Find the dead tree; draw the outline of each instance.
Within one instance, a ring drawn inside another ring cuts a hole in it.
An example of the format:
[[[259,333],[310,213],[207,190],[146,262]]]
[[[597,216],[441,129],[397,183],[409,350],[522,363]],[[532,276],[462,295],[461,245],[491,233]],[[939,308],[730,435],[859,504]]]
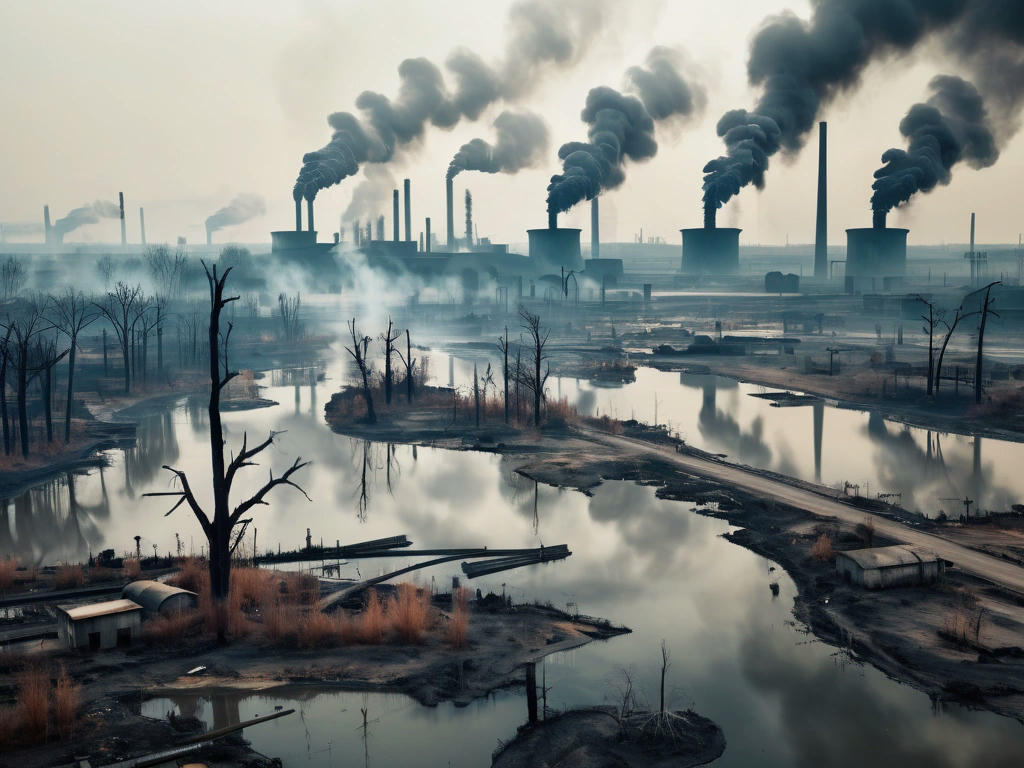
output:
[[[503,376],[504,392],[504,420],[505,424],[509,423],[510,412],[509,389],[509,346],[508,329],[506,325],[504,335],[498,339],[498,348],[501,352],[503,356],[503,368],[502,372]]]
[[[928,355],[927,396],[931,397],[933,393],[934,351],[934,333],[936,324],[939,320],[933,302],[927,300],[919,294],[916,299],[927,307],[928,312],[927,316],[923,315],[921,317],[925,324],[922,331],[928,335]]]
[[[119,281],[112,292],[109,292],[103,301],[95,305],[113,327],[120,345],[123,359],[124,389],[125,394],[130,394],[131,378],[131,360],[130,351],[133,324],[136,318],[136,311],[143,298],[141,286],[130,287],[123,282]]]
[[[231,509],[229,496],[237,471],[257,464],[253,459],[271,445],[277,433],[271,432],[267,439],[250,449],[247,444],[247,436],[243,435],[241,450],[225,464],[223,429],[220,410],[220,393],[237,374],[223,367],[231,332],[231,323],[222,336],[220,326],[222,308],[239,297],[224,297],[224,286],[231,268],[219,276],[215,265],[212,270],[203,263],[209,285],[211,303],[209,329],[209,372],[211,389],[209,403],[210,436],[214,509],[212,519],[202,508],[193,492],[185,472],[167,465],[163,468],[172,473],[180,488],[172,491],[146,493],[145,496],[168,496],[178,498],[166,515],[170,514],[183,504],[187,504],[200,524],[208,542],[211,598],[218,610],[218,637],[222,642],[226,634],[222,611],[230,590],[231,556],[241,537],[232,540],[233,531],[254,507],[267,504],[266,497],[277,486],[291,486],[309,498],[303,489],[291,477],[309,463],[297,458],[285,472],[276,478],[270,470],[268,481],[254,494]],[[221,349],[221,343],[225,348],[225,355]]]
[[[386,404],[390,406],[392,399],[392,393],[393,377],[391,361],[393,352],[395,351],[394,342],[401,336],[400,332],[395,329],[393,335],[393,322],[389,316],[387,332],[379,336],[384,345],[385,369],[384,377],[385,399]]]
[[[284,340],[291,342],[297,340],[299,333],[299,326],[298,315],[301,304],[301,297],[298,293],[293,297],[289,297],[282,293],[278,297],[280,315],[283,329]]]
[[[10,339],[12,332],[12,327],[8,324],[0,349],[0,421],[2,421],[2,427],[4,450],[5,455],[10,455],[11,451],[10,426],[6,392],[6,384],[8,365],[10,358]]]
[[[169,303],[177,299],[181,291],[181,285],[187,264],[187,256],[178,248],[173,254],[165,244],[148,248],[146,255],[147,264],[154,287],[154,301],[157,344],[157,371],[163,374],[163,325]]]
[[[41,400],[44,413],[47,443],[53,443],[52,410],[52,370],[64,357],[68,355],[70,350],[66,349],[62,352],[58,352],[57,337],[51,336],[49,337],[38,337],[33,354],[34,360],[33,370],[37,375],[41,375]]]
[[[137,311],[133,324],[133,373],[136,379],[140,376],[144,385],[147,381],[148,359],[148,341],[154,329],[158,327],[159,317],[159,310],[156,301],[143,296],[137,307]],[[135,350],[136,343],[139,350]]]
[[[480,395],[478,383],[477,366],[474,362],[473,375],[473,387],[475,406],[475,424],[478,429],[480,425]]]
[[[523,306],[519,306],[519,314],[521,321],[521,325],[527,334],[530,345],[530,369],[524,372],[523,381],[524,386],[533,394],[534,406],[534,426],[539,426],[541,417],[541,404],[544,397],[544,391],[550,371],[549,366],[546,372],[542,372],[543,361],[548,358],[544,351],[551,331],[542,328],[539,315],[533,314]]]
[[[38,307],[33,301],[25,313],[19,318],[9,322],[13,343],[11,363],[16,373],[16,390],[19,434],[23,458],[28,458],[30,441],[27,408],[27,391],[31,372],[33,374],[32,343],[36,335],[40,330],[41,318]]]
[[[406,370],[406,375],[405,379],[406,385],[407,403],[411,403],[413,397],[414,377],[414,372],[416,361],[411,354],[411,342],[409,328],[405,332],[407,343],[407,349],[404,357],[399,349],[395,350]]]
[[[940,387],[942,366],[945,353],[950,340],[960,321],[978,312],[963,313],[962,305],[956,309],[952,323],[949,323],[942,319],[943,324],[946,326],[947,330],[942,342],[938,356],[934,378],[934,388],[936,395]]]
[[[362,389],[367,410],[367,423],[376,423],[376,415],[373,404],[373,398],[370,380],[371,374],[366,358],[366,352],[370,339],[366,336],[360,336],[356,327],[356,322],[354,318],[347,324],[352,338],[352,347],[344,347],[354,360],[359,370],[362,381]]]
[[[68,338],[69,344],[66,403],[64,422],[64,443],[70,442],[72,412],[73,408],[73,386],[78,337],[81,331],[95,321],[98,314],[81,292],[77,292],[72,288],[68,288],[64,294],[53,299],[54,326]]]
[[[13,256],[8,256],[0,266],[0,297],[5,302],[17,297],[27,281],[27,271],[24,264]]]
[[[990,308],[994,301],[991,297],[991,291],[992,287],[1001,283],[1001,281],[994,281],[975,293],[985,292],[980,312],[981,318],[979,327],[975,377],[975,398],[976,404],[981,404],[982,392],[983,350],[984,336],[988,314],[1000,315]]]

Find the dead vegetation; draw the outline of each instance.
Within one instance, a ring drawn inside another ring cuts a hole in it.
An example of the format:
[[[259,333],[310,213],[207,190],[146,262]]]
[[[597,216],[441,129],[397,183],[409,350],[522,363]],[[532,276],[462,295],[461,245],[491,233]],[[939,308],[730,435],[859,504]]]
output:
[[[52,681],[50,663],[37,659],[32,659],[24,663],[14,677],[16,684],[14,705],[0,708],[0,750],[41,743],[53,736],[65,741],[73,738],[79,711],[81,686],[72,680],[62,664],[57,679]]]
[[[812,545],[810,553],[812,558],[821,562],[832,562],[835,558],[835,551],[833,547],[833,539],[828,533],[821,533]]]

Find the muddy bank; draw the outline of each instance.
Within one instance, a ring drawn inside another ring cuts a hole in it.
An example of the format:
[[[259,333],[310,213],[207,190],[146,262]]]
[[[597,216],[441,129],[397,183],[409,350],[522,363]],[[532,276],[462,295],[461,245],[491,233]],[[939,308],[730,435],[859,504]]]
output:
[[[623,713],[612,706],[569,711],[531,726],[523,726],[514,740],[502,746],[492,762],[493,768],[544,768],[555,765],[566,768],[588,768],[599,766],[615,768],[690,768],[712,762],[722,755],[726,746],[724,734],[714,722],[692,711],[674,712],[659,716],[646,712]]]

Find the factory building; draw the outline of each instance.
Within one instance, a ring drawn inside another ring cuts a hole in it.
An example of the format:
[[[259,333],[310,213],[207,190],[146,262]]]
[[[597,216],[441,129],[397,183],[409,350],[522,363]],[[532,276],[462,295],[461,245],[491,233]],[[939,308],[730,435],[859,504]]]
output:
[[[836,556],[836,571],[848,582],[869,589],[878,589],[926,584],[939,580],[943,576],[945,562],[933,553],[907,545],[890,546],[838,552]]]
[[[90,650],[99,650],[130,645],[140,634],[141,626],[142,606],[128,599],[115,600],[79,606],[58,606],[58,636],[62,645],[68,648],[86,648]]]
[[[126,585],[122,590],[121,595],[123,599],[129,600],[141,606],[146,617],[150,618],[160,615],[168,616],[183,613],[198,607],[198,597],[196,593],[153,580],[137,580]]]

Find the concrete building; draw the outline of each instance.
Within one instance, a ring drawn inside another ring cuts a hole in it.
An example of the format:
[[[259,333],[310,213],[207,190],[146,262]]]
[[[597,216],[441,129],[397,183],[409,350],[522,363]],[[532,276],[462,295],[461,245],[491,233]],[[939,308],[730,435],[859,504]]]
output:
[[[122,598],[132,601],[142,607],[147,618],[154,617],[158,615],[174,615],[198,608],[198,597],[196,593],[153,580],[137,580],[126,585],[122,591]]]
[[[115,600],[79,606],[58,606],[58,636],[62,644],[68,648],[87,648],[91,651],[129,645],[140,635],[142,607],[129,599]]]
[[[847,551],[836,553],[836,571],[848,582],[869,589],[875,589],[926,584],[939,580],[943,576],[945,562],[935,554],[909,545],[896,545],[892,546]]]

